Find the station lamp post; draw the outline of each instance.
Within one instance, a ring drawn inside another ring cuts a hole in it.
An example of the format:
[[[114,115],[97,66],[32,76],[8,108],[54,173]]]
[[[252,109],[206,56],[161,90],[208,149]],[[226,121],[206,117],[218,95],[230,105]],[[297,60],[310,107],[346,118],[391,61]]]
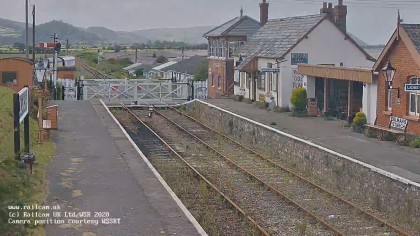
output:
[[[38,133],[38,143],[42,143],[43,141],[42,132],[43,126],[42,107],[43,109],[42,98],[42,93],[44,90],[44,80],[47,69],[44,63],[44,59],[39,59],[38,63],[35,65],[34,69],[36,80],[38,91],[37,90],[38,106],[38,124],[39,128]]]
[[[382,70],[384,76],[387,83],[387,87],[389,91],[390,90],[396,89],[397,91],[397,98],[400,99],[400,89],[399,87],[395,88],[392,87],[393,79],[395,75],[396,71],[396,69],[391,65],[391,61],[389,59],[387,63],[387,64]]]
[[[43,59],[39,59],[38,63],[36,64],[34,68],[37,85],[42,90],[44,89],[44,85],[43,84],[45,76],[47,69],[45,66],[44,61]]]

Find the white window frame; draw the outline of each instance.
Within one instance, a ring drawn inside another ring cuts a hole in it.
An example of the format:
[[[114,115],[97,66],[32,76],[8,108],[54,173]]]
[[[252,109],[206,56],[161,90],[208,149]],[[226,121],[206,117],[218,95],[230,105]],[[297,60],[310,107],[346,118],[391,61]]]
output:
[[[268,92],[273,91],[273,73],[269,73],[268,76]]]
[[[418,92],[410,92],[409,95],[409,107],[408,112],[409,110],[409,115],[416,116],[420,116],[420,93]],[[420,79],[418,78],[410,78],[409,81],[410,84],[420,84]],[[411,97],[414,96],[415,96],[415,109],[413,112],[411,109],[412,105],[412,101]]]

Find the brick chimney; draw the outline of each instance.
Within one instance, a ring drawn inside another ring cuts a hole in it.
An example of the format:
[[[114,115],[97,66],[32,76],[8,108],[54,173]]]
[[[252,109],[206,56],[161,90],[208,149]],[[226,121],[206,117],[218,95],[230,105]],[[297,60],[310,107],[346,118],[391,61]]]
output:
[[[262,3],[258,4],[260,5],[260,23],[262,26],[266,24],[268,21],[268,11],[269,3],[266,2],[266,0],[263,0]]]
[[[323,6],[320,10],[321,15],[323,13],[327,14],[327,15],[333,23],[334,22],[335,22],[333,9],[332,7],[332,3],[323,2]]]
[[[338,0],[338,5],[334,6],[334,20],[337,26],[345,32],[346,32],[346,22],[347,10],[347,6],[345,5],[343,5],[343,0]]]

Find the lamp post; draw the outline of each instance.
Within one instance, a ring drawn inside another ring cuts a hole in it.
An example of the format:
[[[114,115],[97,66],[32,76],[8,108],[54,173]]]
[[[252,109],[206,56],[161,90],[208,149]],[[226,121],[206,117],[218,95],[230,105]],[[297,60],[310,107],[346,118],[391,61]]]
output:
[[[389,59],[387,63],[387,64],[382,70],[384,76],[386,81],[388,90],[392,90],[396,89],[397,91],[397,98],[399,101],[400,97],[400,89],[399,87],[395,88],[392,87],[393,79],[395,75],[396,71],[396,69],[391,65],[391,61]]]
[[[42,131],[43,126],[42,121],[43,123],[42,112],[42,106],[43,108],[42,99],[42,92],[44,89],[43,83],[47,69],[44,63],[44,59],[39,59],[38,63],[35,65],[34,70],[37,84],[38,92],[37,90],[38,104],[38,124],[39,128],[38,135],[38,143],[42,143],[43,142]]]

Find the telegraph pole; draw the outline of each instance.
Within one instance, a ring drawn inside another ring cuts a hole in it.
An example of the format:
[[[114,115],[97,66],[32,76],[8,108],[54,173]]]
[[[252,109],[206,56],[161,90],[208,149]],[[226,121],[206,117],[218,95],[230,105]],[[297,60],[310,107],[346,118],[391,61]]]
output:
[[[56,84],[57,76],[57,62],[58,50],[59,50],[57,46],[58,42],[57,41],[58,38],[56,33],[53,33],[55,34],[50,37],[53,38],[54,42],[54,49],[53,66],[53,79],[52,83],[53,91],[53,99],[56,100],[57,98]]]
[[[33,46],[32,57],[34,64],[35,62],[35,5],[33,5],[32,16],[33,14]]]
[[[29,28],[28,23],[29,25],[28,20],[29,22],[28,17],[28,3],[29,5],[28,1],[30,0],[27,0],[25,1],[26,5],[25,3],[26,8],[25,10],[26,26],[26,43],[25,47],[26,53],[26,59],[29,59],[29,37],[28,32]]]

